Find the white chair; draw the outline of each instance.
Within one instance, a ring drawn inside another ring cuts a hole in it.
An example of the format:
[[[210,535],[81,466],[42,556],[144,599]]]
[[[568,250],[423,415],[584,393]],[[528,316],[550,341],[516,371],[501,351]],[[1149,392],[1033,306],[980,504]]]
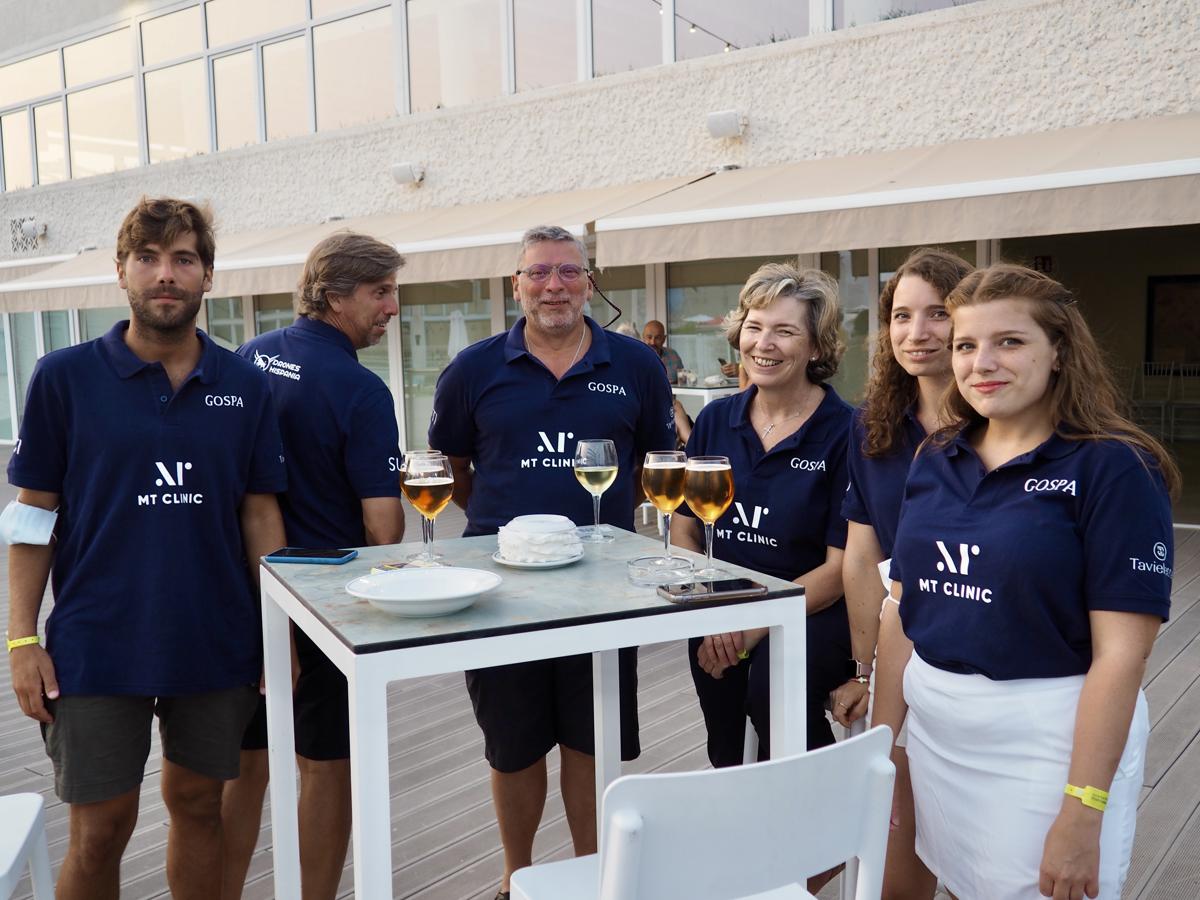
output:
[[[808,877],[855,857],[860,861],[856,900],[880,897],[895,770],[890,760],[891,732],[882,725],[858,737],[808,753],[753,765],[698,772],[626,776],[613,782],[604,794],[599,854],[534,866],[515,872],[511,882],[512,900],[658,900],[683,896],[697,900],[732,900],[771,891],[770,897],[812,897],[802,886]]]
[[[45,831],[43,798],[37,793],[23,793],[0,797],[0,898],[8,898],[12,896],[28,863],[34,900],[52,900],[54,890]]]
[[[858,866],[856,859],[849,859],[843,871],[839,896],[841,900],[850,900],[854,897],[857,886]],[[759,743],[757,732],[748,716],[745,723],[743,764],[757,762]],[[864,733],[866,726],[866,716],[854,721],[847,730],[834,721],[833,726],[836,738],[840,734],[839,741]],[[832,693],[826,707],[832,709],[831,705],[834,701]]]

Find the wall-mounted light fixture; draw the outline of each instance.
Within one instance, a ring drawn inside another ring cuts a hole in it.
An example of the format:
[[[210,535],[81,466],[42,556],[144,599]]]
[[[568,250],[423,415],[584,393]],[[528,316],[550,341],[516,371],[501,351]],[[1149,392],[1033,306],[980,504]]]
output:
[[[711,137],[718,139],[741,139],[748,124],[748,118],[736,110],[725,110],[709,113],[706,118],[708,131]]]
[[[422,165],[415,163],[398,163],[391,166],[391,174],[394,181],[398,184],[414,184],[419,185],[423,182],[425,175],[425,170]]]
[[[20,228],[22,236],[28,241],[35,241],[47,235],[48,227],[45,223],[39,222],[34,218],[27,218],[22,221]]]

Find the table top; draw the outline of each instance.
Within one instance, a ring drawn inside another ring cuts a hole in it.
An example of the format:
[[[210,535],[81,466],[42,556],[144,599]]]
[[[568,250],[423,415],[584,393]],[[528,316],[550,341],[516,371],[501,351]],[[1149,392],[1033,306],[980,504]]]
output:
[[[737,380],[733,379],[722,385],[707,385],[700,383],[693,385],[671,385],[673,393],[700,395],[716,392],[729,393],[735,393],[740,389]]]
[[[662,554],[662,542],[614,528],[616,539],[609,544],[584,544],[584,557],[579,562],[556,569],[515,569],[499,565],[490,558],[497,549],[497,536],[437,540],[436,551],[444,556],[444,564],[498,572],[504,580],[497,588],[480,596],[473,606],[454,614],[427,618],[403,617],[386,613],[345,592],[346,583],[369,572],[372,566],[402,560],[420,547],[417,543],[361,548],[359,558],[340,566],[262,563],[282,585],[356,655],[446,642],[682,611],[692,607],[663,600],[653,587],[633,585],[626,577],[626,561],[639,556]],[[729,563],[720,562],[732,577],[750,578],[767,585],[768,593],[753,597],[711,602],[705,605],[735,604],[779,597],[804,595],[802,586]],[[692,556],[701,567],[704,556],[673,548],[674,554]]]

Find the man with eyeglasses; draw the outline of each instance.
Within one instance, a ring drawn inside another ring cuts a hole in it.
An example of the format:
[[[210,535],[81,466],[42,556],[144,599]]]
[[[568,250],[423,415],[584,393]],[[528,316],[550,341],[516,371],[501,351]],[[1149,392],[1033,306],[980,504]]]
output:
[[[608,438],[616,444],[619,465],[617,479],[601,499],[601,522],[633,531],[633,510],[641,498],[638,473],[646,451],[674,449],[675,439],[671,390],[656,353],[636,339],[606,331],[582,313],[592,293],[585,246],[569,232],[557,226],[542,226],[526,231],[512,289],[523,314],[509,332],[481,341],[459,353],[438,379],[428,443],[449,456],[455,476],[454,499],[467,513],[465,536],[492,534],[517,515],[547,513],[564,514],[580,525],[592,523],[591,495],[579,487],[570,466],[577,439]],[[547,789],[546,753],[559,745],[562,795],[576,854],[596,852],[591,656],[581,655],[467,672],[467,683],[478,722],[483,732],[505,862],[499,900],[507,900],[509,879],[514,870],[531,864],[533,840],[542,815]],[[620,651],[622,759],[633,759],[639,752],[636,705],[636,648]]]

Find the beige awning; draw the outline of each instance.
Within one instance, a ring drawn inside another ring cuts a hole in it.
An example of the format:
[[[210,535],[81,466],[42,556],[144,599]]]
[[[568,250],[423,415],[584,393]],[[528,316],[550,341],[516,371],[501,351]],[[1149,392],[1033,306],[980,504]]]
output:
[[[51,266],[74,258],[74,254],[60,255],[25,259],[9,260],[0,262],[0,283],[5,283],[26,277],[45,270]]]
[[[825,251],[1200,223],[1200,115],[1192,114],[839,158],[720,173],[596,222],[597,263],[602,266]]]
[[[37,310],[78,309],[107,307],[124,305],[127,301],[125,295],[117,289],[115,266],[115,247],[85,250],[74,257],[30,275],[0,284],[0,312],[20,312]]]
[[[432,210],[420,216],[420,221],[388,235],[406,257],[407,263],[399,272],[401,283],[435,282],[509,275],[516,269],[521,236],[528,228],[539,225],[560,225],[582,239],[596,220],[684,187],[694,179],[689,176],[611,187],[588,189],[468,206]]]

